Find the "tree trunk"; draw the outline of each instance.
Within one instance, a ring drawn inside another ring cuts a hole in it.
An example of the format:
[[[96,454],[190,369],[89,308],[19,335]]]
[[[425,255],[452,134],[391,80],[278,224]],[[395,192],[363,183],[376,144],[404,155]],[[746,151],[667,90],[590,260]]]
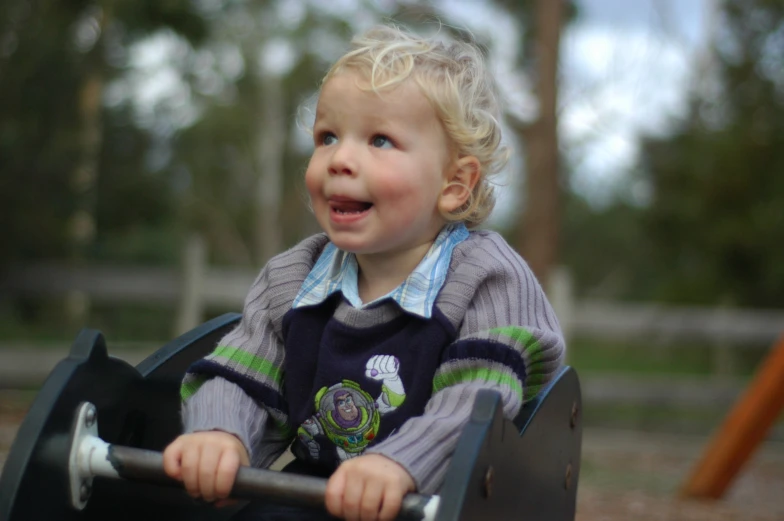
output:
[[[94,238],[95,230],[94,214],[95,208],[95,192],[102,135],[101,101],[103,89],[103,78],[100,70],[93,67],[82,83],[79,94],[80,131],[79,148],[79,158],[72,176],[72,186],[76,202],[76,210],[71,219],[70,227],[73,258],[78,259],[84,258],[86,249]]]
[[[87,68],[78,93],[79,126],[78,159],[71,177],[71,185],[75,202],[75,209],[68,224],[71,247],[71,261],[76,264],[84,262],[95,237],[96,229],[95,215],[97,178],[99,169],[99,161],[103,135],[102,102],[104,83],[102,52],[103,34],[108,24],[109,15],[104,8],[99,16],[100,37],[86,58]],[[73,291],[66,295],[65,310],[68,320],[79,325],[85,321],[90,309],[90,301],[88,296],[81,292]]]
[[[517,135],[525,138],[526,164],[525,208],[518,243],[525,258],[541,283],[546,284],[549,274],[557,261],[560,225],[560,202],[559,159],[557,129],[557,78],[560,31],[563,15],[563,0],[538,0],[536,13],[537,93],[539,100],[539,117],[533,125],[524,129],[520,123],[516,124]]]

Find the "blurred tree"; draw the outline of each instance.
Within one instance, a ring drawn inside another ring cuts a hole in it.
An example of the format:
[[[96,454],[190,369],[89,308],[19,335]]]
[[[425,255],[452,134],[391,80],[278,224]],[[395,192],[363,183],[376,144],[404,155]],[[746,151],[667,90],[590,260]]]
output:
[[[129,0],[76,1],[65,4],[12,0],[0,8],[9,28],[0,68],[18,73],[0,77],[3,121],[0,143],[3,158],[13,158],[13,164],[3,165],[6,208],[14,223],[2,232],[9,254],[0,255],[0,263],[38,257],[62,257],[73,249],[68,227],[81,231],[83,255],[95,258],[121,257],[127,260],[160,260],[172,257],[172,229],[184,217],[188,227],[205,231],[219,260],[259,264],[275,250],[313,229],[313,221],[304,210],[301,174],[308,154],[289,126],[301,102],[316,90],[319,77],[359,27],[386,14],[375,1],[364,4],[353,14],[311,3],[264,0],[137,2]],[[173,69],[185,79],[184,94],[175,101],[195,114],[188,122],[172,123],[178,116],[165,106],[146,107],[154,116],[141,118],[130,104],[115,100],[117,91],[125,89],[125,101],[142,88],[133,82],[117,83],[117,78],[133,74],[131,59],[136,45],[166,31],[185,46],[173,54]],[[517,19],[526,43],[539,33],[530,30],[534,2],[497,2]],[[270,72],[263,64],[271,48],[290,57],[284,71]],[[400,11],[431,10],[429,2],[402,2]],[[23,137],[18,131],[38,120],[49,130],[43,136],[34,127]],[[529,68],[535,63],[528,44],[520,63]],[[63,88],[44,93],[44,86],[58,81]],[[51,164],[43,168],[39,163],[51,154]],[[450,23],[448,11],[434,14]],[[552,169],[527,168],[540,174]],[[52,55],[46,64],[40,55]],[[548,158],[558,149],[551,145]],[[545,147],[531,146],[535,153]],[[544,232],[552,236],[552,225]]]
[[[38,255],[49,255],[66,251],[69,243],[65,224],[73,211],[73,203],[70,199],[70,177],[80,143],[70,131],[77,119],[76,102],[79,82],[69,25],[77,19],[80,10],[77,5],[17,0],[3,3],[0,12],[2,23],[2,53],[0,59],[0,207],[7,217],[0,229],[0,241],[4,246],[0,251],[0,263]]]
[[[643,234],[653,247],[649,249],[658,267],[657,284],[650,297],[684,303],[721,303],[742,306],[781,307],[784,303],[784,181],[784,29],[784,3],[780,0],[727,0],[722,3],[721,22],[713,39],[714,53],[708,83],[694,93],[688,118],[671,137],[645,139],[643,150],[642,174],[652,190],[653,200],[645,212]]]
[[[561,26],[564,20],[564,0],[537,0],[534,26],[536,61],[536,92],[539,104],[538,118],[528,127],[521,127],[520,122],[516,121],[515,128],[519,136],[525,139],[526,161],[526,186],[523,219],[519,229],[521,253],[541,282],[547,284],[550,273],[558,261],[561,223],[561,192],[558,138],[557,130],[558,69]]]
[[[196,40],[205,33],[203,20],[191,10],[187,0],[156,1],[118,0],[56,2],[49,0],[9,0],[0,6],[0,188],[0,206],[5,217],[0,233],[0,265],[34,259],[69,256],[77,249],[80,256],[94,255],[101,245],[92,238],[118,231],[107,227],[118,222],[100,215],[102,211],[116,213],[117,207],[105,203],[116,199],[112,194],[121,193],[124,206],[130,210],[144,208],[137,223],[149,217],[150,210],[163,211],[163,206],[148,201],[161,201],[168,189],[166,179],[152,177],[144,166],[145,138],[123,124],[123,113],[103,111],[104,84],[124,67],[128,46],[164,25]],[[134,147],[134,153],[118,155],[106,152],[119,147]],[[104,181],[101,176],[115,171],[125,172],[125,177],[109,175]]]
[[[182,215],[188,227],[206,235],[215,261],[259,266],[288,245],[315,230],[304,197],[303,171],[311,147],[297,142],[298,108],[318,89],[318,83],[329,65],[346,46],[353,30],[344,13],[314,6],[279,2],[235,2],[224,6],[212,19],[208,41],[196,59],[210,64],[189,73],[194,92],[205,108],[198,121],[174,138],[171,168],[186,178],[188,187],[182,200]],[[221,70],[230,54],[241,70],[232,76]],[[217,87],[206,81],[207,77],[217,78]],[[365,7],[365,16],[372,11],[372,7]]]
[[[512,241],[542,282],[546,281],[550,271],[559,261],[559,245],[561,241],[561,200],[564,191],[559,163],[559,151],[557,131],[558,71],[560,32],[563,25],[575,17],[577,13],[575,5],[569,0],[497,0],[493,3],[514,20],[519,38],[519,49],[516,66],[520,75],[532,78],[535,84],[534,94],[538,103],[538,113],[533,120],[521,118],[515,107],[510,107],[505,116],[514,133],[512,140],[516,142],[518,151],[523,152],[524,164],[522,190],[520,194],[522,213],[520,221],[512,232]],[[415,25],[438,19],[444,20],[451,32],[462,33],[455,26],[446,3],[439,8],[428,2],[404,2],[393,18]],[[479,44],[486,48],[490,55],[494,52],[491,35],[479,35]]]
[[[508,120],[514,132],[519,149],[524,151],[525,167],[525,181],[521,195],[522,201],[522,217],[514,232],[514,242],[540,281],[545,284],[551,271],[560,261],[560,252],[564,187],[560,158],[557,130],[558,88],[558,70],[561,27],[577,15],[576,5],[568,0],[533,0],[519,1],[497,0],[498,4],[508,10],[518,23],[521,35],[519,61],[518,65],[535,83],[534,91],[538,102],[538,113],[533,121],[524,120],[513,112],[508,113]]]
[[[621,299],[632,300],[646,299],[657,292],[659,282],[654,250],[655,246],[645,235],[640,233],[646,209],[619,197],[606,207],[596,208],[578,194],[566,192],[563,202],[563,219],[562,248],[563,262],[570,270],[575,286],[575,292],[581,297],[615,300]]]

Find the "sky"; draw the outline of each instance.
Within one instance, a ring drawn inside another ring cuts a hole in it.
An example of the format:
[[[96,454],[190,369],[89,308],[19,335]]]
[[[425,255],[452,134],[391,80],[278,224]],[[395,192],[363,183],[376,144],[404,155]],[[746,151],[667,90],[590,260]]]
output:
[[[598,205],[605,203],[609,194],[626,180],[637,159],[639,136],[646,134],[665,135],[685,113],[687,96],[695,84],[695,63],[705,55],[712,0],[579,0],[580,18],[563,34],[561,70],[562,80],[560,123],[562,145],[572,166],[572,188]],[[645,188],[631,186],[629,196],[641,204],[646,200]]]
[[[618,194],[634,204],[645,204],[650,196],[646,187],[631,176],[639,153],[639,137],[646,134],[663,135],[685,114],[687,96],[694,84],[693,72],[695,63],[705,51],[707,21],[715,0],[576,0],[579,16],[562,31],[560,54],[559,131],[560,147],[568,169],[570,187],[598,208],[606,205]],[[531,95],[531,84],[511,67],[519,50],[514,25],[486,2],[466,0],[439,0],[442,10],[476,32],[492,39],[494,70],[513,111],[530,120],[536,116],[536,100]],[[516,218],[518,186],[521,181],[522,158],[516,154],[500,183],[515,189],[502,191],[492,223],[502,225]]]
[[[638,155],[638,138],[645,134],[666,134],[684,114],[689,91],[694,85],[695,62],[705,50],[707,26],[714,0],[576,0],[579,16],[562,32],[560,64],[559,121],[560,146],[570,175],[570,187],[597,207],[608,203],[618,191],[634,203],[645,204],[648,195],[644,185],[629,181]],[[158,34],[139,45],[131,58],[134,65],[126,80],[109,88],[109,104],[133,97],[141,125],[164,125],[158,130],[163,136],[195,122],[199,114],[187,100],[189,85],[173,67],[188,50],[171,34]],[[433,0],[450,18],[491,41],[493,69],[513,111],[528,119],[534,119],[537,109],[530,82],[513,67],[519,48],[513,20],[487,2],[479,0]],[[275,17],[280,23],[296,26],[303,17],[306,2],[311,8],[343,13],[358,31],[375,22],[372,17],[356,15],[361,0],[291,0],[281,3]],[[203,76],[196,88],[218,92],[255,64],[244,64],[236,49],[225,48],[214,55],[204,54]],[[265,69],[286,68],[284,62],[291,59],[291,49],[277,41],[268,45]],[[513,218],[517,202],[511,195],[520,191],[503,189],[496,217],[498,224]],[[517,154],[499,183],[516,188],[521,181],[522,158]],[[221,4],[220,0],[200,0],[195,3],[207,9]],[[158,101],[169,98],[163,120]],[[377,5],[391,4],[393,0],[375,0]]]

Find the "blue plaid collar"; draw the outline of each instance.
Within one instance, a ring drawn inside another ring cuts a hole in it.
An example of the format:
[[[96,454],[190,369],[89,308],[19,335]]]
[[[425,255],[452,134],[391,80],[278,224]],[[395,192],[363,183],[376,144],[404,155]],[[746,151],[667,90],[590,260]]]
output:
[[[388,299],[394,300],[404,311],[430,319],[432,315],[432,308],[446,278],[454,247],[468,237],[469,233],[463,223],[445,225],[436,238],[433,244],[420,263],[404,282],[389,293],[369,303],[362,303],[358,294],[358,267],[355,255],[338,249],[333,243],[329,242],[309,274],[304,281],[292,307],[297,308],[320,304],[330,296],[339,291],[352,306],[359,309],[369,307]]]

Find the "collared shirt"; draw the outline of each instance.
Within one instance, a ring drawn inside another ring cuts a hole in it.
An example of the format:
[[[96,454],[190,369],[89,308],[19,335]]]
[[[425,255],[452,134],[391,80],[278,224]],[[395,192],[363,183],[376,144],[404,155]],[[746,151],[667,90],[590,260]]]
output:
[[[293,303],[293,308],[297,308],[319,304],[336,292],[340,291],[348,302],[354,307],[359,309],[371,306],[387,299],[393,299],[404,311],[427,318],[432,317],[432,308],[446,278],[454,247],[468,237],[469,233],[463,222],[444,226],[428,251],[418,265],[402,284],[387,294],[368,303],[362,303],[358,293],[358,266],[355,254],[339,250],[333,243],[329,242],[304,282]]]

